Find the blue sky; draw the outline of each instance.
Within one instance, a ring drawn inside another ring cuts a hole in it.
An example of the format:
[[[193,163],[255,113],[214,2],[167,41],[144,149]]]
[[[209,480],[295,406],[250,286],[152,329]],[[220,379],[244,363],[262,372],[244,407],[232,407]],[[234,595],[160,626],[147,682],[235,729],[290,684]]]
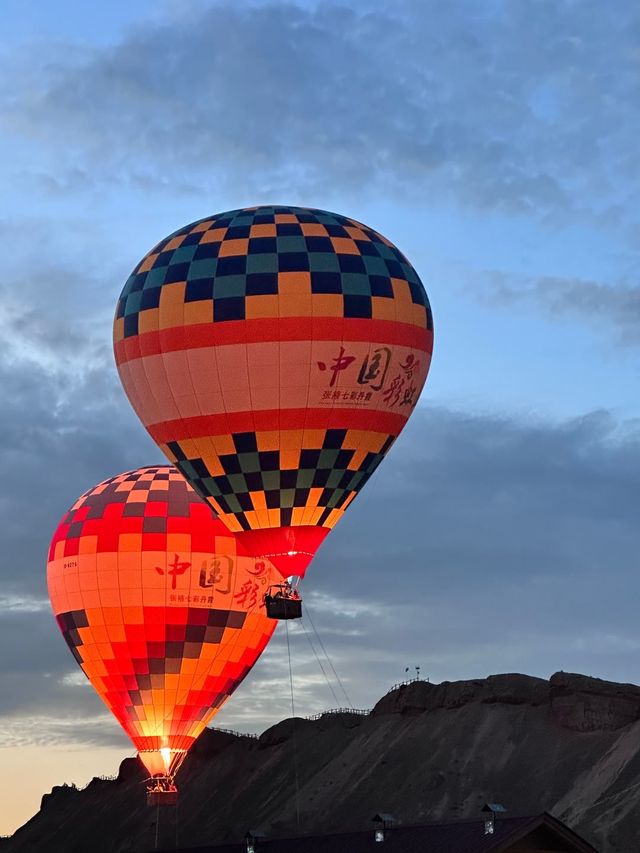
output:
[[[515,670],[548,677],[556,668],[638,682],[637,579],[640,423],[640,290],[637,279],[640,239],[637,94],[639,13],[630,1],[611,6],[590,0],[440,3],[433,0],[310,2],[114,2],[106,4],[4,0],[5,39],[0,51],[0,152],[2,268],[0,279],[0,354],[3,484],[0,499],[6,550],[0,570],[0,637],[6,650],[0,663],[0,749],[19,780],[5,832],[32,812],[47,785],[63,781],[51,755],[74,748],[64,772],[79,779],[115,765],[129,747],[80,679],[47,611],[43,555],[56,522],[77,495],[109,475],[159,459],[120,390],[110,350],[111,320],[116,298],[132,267],[155,242],[181,225],[215,212],[264,202],[324,207],[362,220],[395,241],[417,267],[432,301],[437,336],[432,369],[418,412],[385,463],[322,550],[305,586],[315,619],[355,705],[369,706],[412,665],[439,681]],[[221,725],[259,730],[287,713],[282,641],[279,637],[220,718]],[[301,636],[296,667],[300,713],[314,713],[334,702]],[[390,589],[385,578],[391,565],[398,573]],[[34,765],[38,744],[49,757]]]

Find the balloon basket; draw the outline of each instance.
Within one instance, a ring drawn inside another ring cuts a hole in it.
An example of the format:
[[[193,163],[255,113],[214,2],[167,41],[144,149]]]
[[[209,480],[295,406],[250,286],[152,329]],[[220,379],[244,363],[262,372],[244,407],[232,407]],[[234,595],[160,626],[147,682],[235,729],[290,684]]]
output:
[[[178,796],[178,791],[175,785],[171,780],[158,778],[151,780],[152,784],[147,789],[147,806],[173,806],[177,804]]]
[[[296,591],[292,591],[288,584],[281,585],[273,585],[264,596],[264,602],[267,618],[277,620],[297,619],[302,617],[302,600]]]

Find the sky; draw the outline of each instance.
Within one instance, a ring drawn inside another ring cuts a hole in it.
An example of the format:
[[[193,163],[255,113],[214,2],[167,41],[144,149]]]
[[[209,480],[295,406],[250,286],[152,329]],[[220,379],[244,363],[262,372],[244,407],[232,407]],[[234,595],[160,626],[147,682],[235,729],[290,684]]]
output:
[[[45,576],[47,545],[59,519],[81,493],[112,474],[163,461],[123,396],[110,349],[115,300],[134,265],[158,240],[187,223],[224,210],[265,203],[325,208],[361,220],[393,240],[416,266],[430,296],[436,331],[431,372],[419,406],[389,456],[322,548],[304,583],[305,603],[341,681],[326,680],[300,624],[291,629],[296,712],[302,716],[347,703],[368,709],[409,669],[438,682],[515,671],[545,677],[560,669],[639,684],[640,344],[640,163],[639,159],[640,9],[630,0],[607,5],[596,0],[395,0],[143,0],[90,4],[77,0],[1,0],[4,36],[0,47],[0,238],[4,249],[0,280],[0,512],[3,543],[0,574],[0,764],[13,781],[0,806],[0,833],[9,833],[33,814],[50,786],[110,773],[134,750],[78,671],[49,613]],[[220,726],[258,733],[290,713],[286,644],[280,629],[252,673],[216,719]]]

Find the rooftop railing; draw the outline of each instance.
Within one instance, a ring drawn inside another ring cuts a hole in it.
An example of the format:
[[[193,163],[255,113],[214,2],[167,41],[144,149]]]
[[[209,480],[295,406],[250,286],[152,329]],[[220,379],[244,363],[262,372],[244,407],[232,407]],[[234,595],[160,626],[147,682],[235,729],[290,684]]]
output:
[[[430,683],[429,677],[425,677],[415,676],[415,677],[399,682],[395,684],[387,691],[387,695],[392,692],[404,686],[414,683],[419,682]]]
[[[223,733],[242,738],[258,739],[259,735],[252,733],[242,732],[235,730],[213,726],[209,727],[214,731]]]
[[[317,720],[325,716],[336,715],[342,715],[346,714],[351,715],[366,716],[371,713],[371,709],[358,709],[345,707],[347,708],[339,708],[326,710],[313,715],[306,716],[304,719],[312,721]]]

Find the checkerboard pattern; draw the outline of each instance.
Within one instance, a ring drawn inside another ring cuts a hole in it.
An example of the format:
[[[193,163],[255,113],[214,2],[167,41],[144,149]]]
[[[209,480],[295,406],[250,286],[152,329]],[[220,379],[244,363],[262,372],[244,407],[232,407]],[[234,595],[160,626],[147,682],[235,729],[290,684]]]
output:
[[[53,611],[70,650],[96,690],[134,742],[151,774],[176,770],[190,745],[250,670],[271,636],[275,623],[267,618],[261,600],[264,589],[278,576],[274,568],[238,553],[234,538],[172,466],[142,468],[109,479],[83,495],[64,516],[53,537],[49,553],[48,582]],[[160,760],[159,749],[170,749],[171,767]]]
[[[284,468],[279,450],[260,450],[261,434],[253,432],[232,433],[235,452],[217,457],[224,473],[216,476],[210,472],[204,459],[186,457],[179,442],[170,442],[167,448],[177,467],[203,499],[208,500],[227,518],[230,525],[238,523],[239,529],[246,530],[270,526],[270,511],[277,526],[319,525],[332,527],[345,509],[376,469],[393,442],[394,435],[378,436],[376,449],[363,449],[363,435],[350,436],[347,430],[328,429],[318,432],[321,443],[317,448],[301,447],[292,455],[289,451],[288,468]]]
[[[351,318],[390,319],[389,308],[400,282],[406,283],[415,312],[407,314],[407,321],[433,329],[431,312],[426,292],[415,270],[402,253],[380,234],[353,219],[325,211],[294,207],[258,207],[227,212],[200,220],[175,232],[152,249],[138,265],[126,283],[119,300],[116,313],[116,340],[135,336],[154,325],[153,313],[159,311],[164,292],[172,284],[185,283],[183,299],[184,313],[198,316],[200,322],[218,323],[262,317],[280,317],[284,306],[289,316],[310,297],[317,310],[328,315]]]
[[[258,207],[214,215],[180,229],[153,248],[136,267],[121,293],[114,323],[114,349],[119,372],[129,400],[159,447],[232,532],[285,530],[288,544],[273,542],[266,554],[273,557],[293,550],[289,528],[332,528],[369,478],[406,423],[427,377],[433,342],[432,314],[424,288],[410,262],[388,239],[354,219],[325,211],[295,207]]]
[[[147,551],[165,551],[173,545],[182,545],[180,537],[187,531],[190,550],[209,552],[217,535],[225,531],[175,468],[166,465],[135,470],[111,478],[83,494],[63,518],[51,542],[49,558],[77,556],[81,548],[84,553],[114,553],[134,547]]]

